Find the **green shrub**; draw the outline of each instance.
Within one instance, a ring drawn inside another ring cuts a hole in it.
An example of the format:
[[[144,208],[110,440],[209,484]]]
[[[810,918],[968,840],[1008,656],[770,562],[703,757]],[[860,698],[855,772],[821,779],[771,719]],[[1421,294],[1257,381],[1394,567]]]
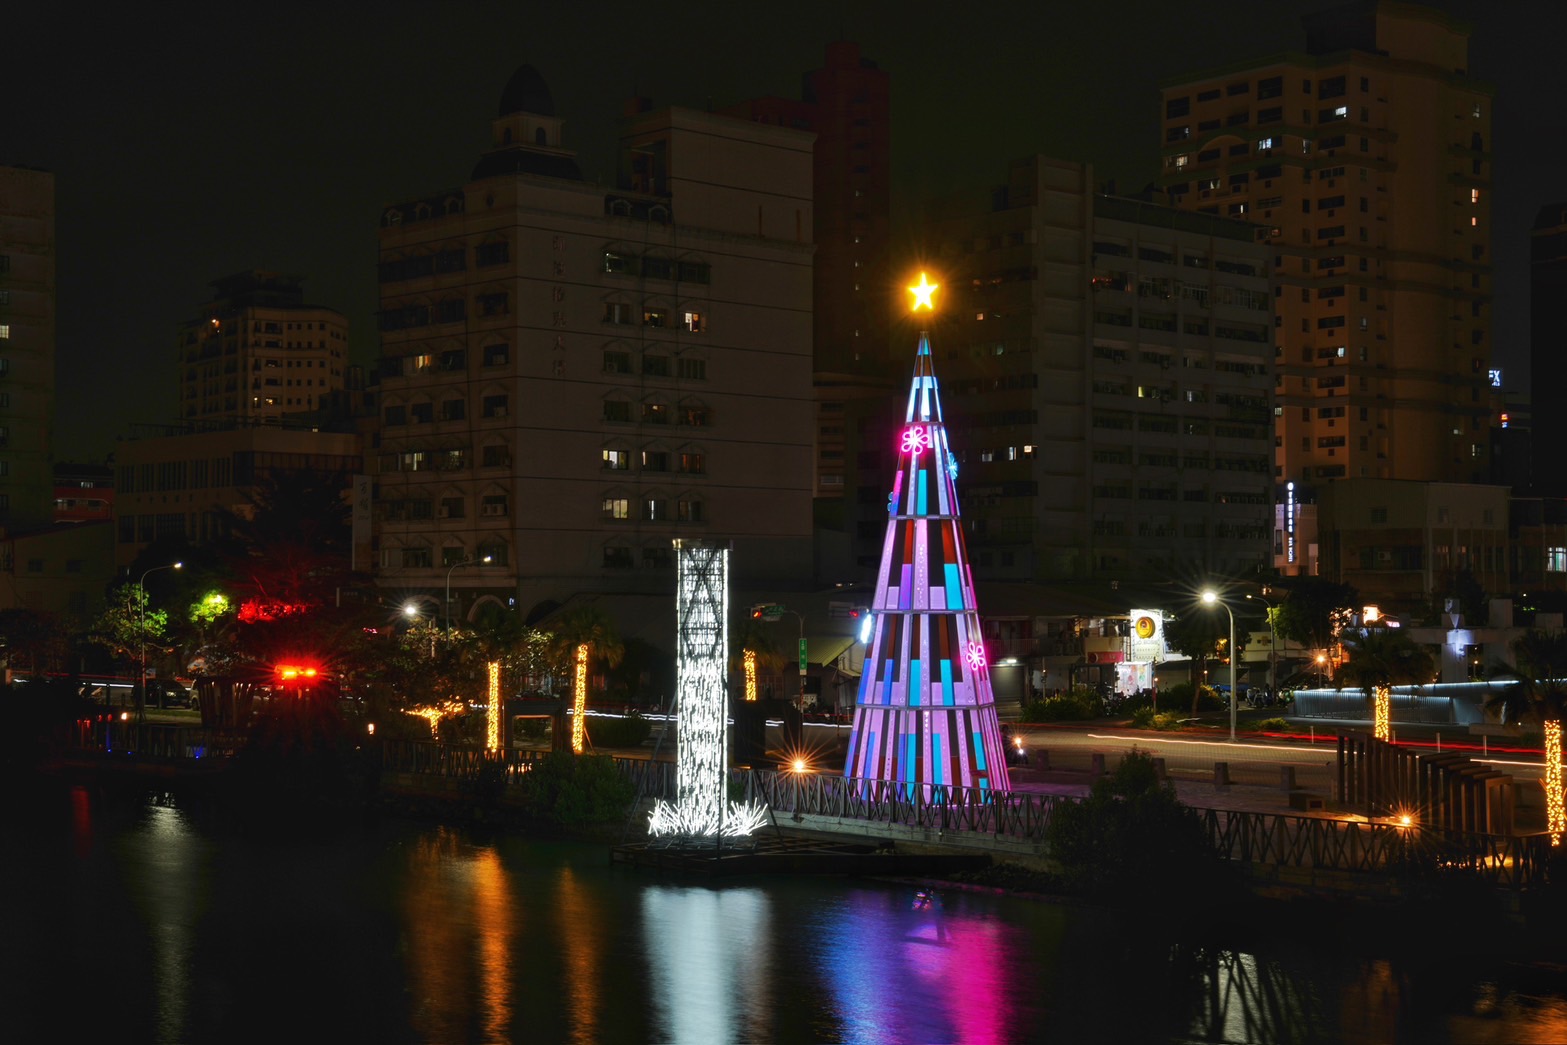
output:
[[[1290,725],[1287,720],[1281,717],[1272,717],[1260,721],[1255,724],[1256,729],[1268,731],[1278,731],[1290,729]]]
[[[640,715],[634,713],[623,718],[600,716],[590,717],[586,722],[589,739],[596,748],[625,748],[641,746],[651,735],[652,724]]]
[[[551,753],[533,764],[531,769],[520,778],[520,788],[523,807],[530,816],[563,826],[577,826],[613,822],[626,816],[635,797],[635,787],[608,756],[576,756],[567,750]]]
[[[1156,712],[1150,707],[1142,707],[1133,712],[1132,725],[1137,728],[1161,730],[1180,729],[1188,715],[1183,711],[1168,711]]]
[[[1158,699],[1160,706],[1172,710],[1184,710],[1189,717],[1192,708],[1193,692],[1193,683],[1184,682],[1160,689]],[[1228,704],[1213,687],[1203,686],[1199,690],[1196,709],[1198,714],[1223,711],[1227,710]]]
[[[1134,750],[1125,755],[1113,773],[1095,783],[1087,800],[1056,807],[1046,834],[1052,857],[1060,864],[1067,880],[1084,891],[1099,894],[1122,892],[1129,895],[1155,887],[1188,895],[1206,892],[1217,880],[1216,859],[1208,846],[1199,814],[1176,799],[1173,785],[1159,780],[1152,756]]]
[[[1021,720],[1025,722],[1047,722],[1081,720],[1103,717],[1104,711],[1103,700],[1092,690],[1080,687],[1067,693],[1029,702],[1024,705],[1021,712]]]

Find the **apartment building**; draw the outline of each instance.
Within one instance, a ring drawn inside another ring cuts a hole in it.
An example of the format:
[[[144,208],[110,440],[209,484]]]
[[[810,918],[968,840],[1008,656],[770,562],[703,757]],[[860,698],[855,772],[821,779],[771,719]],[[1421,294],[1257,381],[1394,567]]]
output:
[[[804,75],[800,100],[768,97],[747,101],[724,111],[767,124],[803,129],[815,134],[812,171],[815,254],[813,264],[813,336],[817,399],[816,496],[833,501],[843,498],[847,471],[844,413],[847,401],[894,392],[897,381],[887,381],[888,366],[902,366],[901,346],[889,346],[889,319],[903,305],[891,273],[891,91],[889,74],[863,55],[858,43],[829,43],[823,66]]]
[[[178,339],[179,417],[186,422],[241,421],[273,425],[284,418],[312,413],[343,393],[348,365],[348,324],[339,311],[305,302],[301,277],[256,270],[235,274],[213,282],[214,297],[180,327]]]
[[[1533,490],[1551,497],[1567,497],[1567,462],[1550,448],[1567,446],[1567,410],[1560,409],[1563,388],[1567,388],[1567,202],[1542,206],[1531,229],[1530,363],[1532,414],[1528,420],[1532,428],[1529,480]]]
[[[736,582],[807,583],[811,572],[812,415],[811,388],[812,134],[720,115],[633,102],[622,124],[618,185],[609,188],[582,179],[543,77],[524,65],[505,87],[487,151],[463,186],[386,207],[380,227],[381,345],[379,448],[374,461],[379,584],[400,589],[440,590],[448,580],[465,611],[487,598],[532,612],[583,593],[673,592],[673,537],[729,539]],[[452,572],[456,565],[487,556],[487,568]]]
[[[1266,271],[1270,253],[1249,223],[1180,211],[1156,202],[1099,195],[1087,166],[1038,156],[1013,163],[1004,185],[988,193],[946,201],[935,211],[932,278],[946,287],[931,343],[958,475],[970,561],[976,577],[997,582],[1240,576],[1268,559],[1272,442],[1272,303]],[[866,477],[889,474],[882,462],[896,447],[871,423],[860,459]],[[873,510],[886,491],[868,484],[860,489],[861,537],[881,524]]]
[[[1356,3],[1305,18],[1306,48],[1185,77],[1162,88],[1163,190],[1184,210],[1260,223],[1267,231],[1275,303],[1276,443],[1272,466],[1275,503],[1283,506],[1289,482],[1299,502],[1315,502],[1325,483],[1345,477],[1467,483],[1486,481],[1494,407],[1491,368],[1491,91],[1468,74],[1467,27],[1430,8],[1385,1]],[[1280,557],[1275,562],[1288,573],[1300,570]]]
[[[0,167],[0,532],[24,531],[49,525],[53,516],[52,438],[56,387],[56,308],[55,185],[53,173],[28,168]]]

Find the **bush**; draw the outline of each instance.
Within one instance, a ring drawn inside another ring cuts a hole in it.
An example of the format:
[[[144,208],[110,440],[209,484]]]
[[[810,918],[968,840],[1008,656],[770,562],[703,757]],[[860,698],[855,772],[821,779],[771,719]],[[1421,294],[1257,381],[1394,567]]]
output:
[[[1290,725],[1287,720],[1281,717],[1273,717],[1259,721],[1255,724],[1255,728],[1266,731],[1278,731],[1290,729]]]
[[[608,756],[578,756],[566,751],[553,752],[533,764],[531,769],[520,778],[522,806],[531,817],[564,826],[577,826],[613,822],[626,816],[635,797],[635,787]]]
[[[1080,687],[1070,692],[1026,703],[1021,710],[1021,722],[1049,722],[1091,719],[1104,716],[1104,706],[1102,698],[1092,690]]]
[[[633,713],[623,718],[596,716],[590,717],[586,723],[589,739],[595,747],[612,748],[627,748],[641,746],[651,735],[652,723],[639,714]]]
[[[1132,715],[1132,725],[1137,728],[1168,730],[1181,728],[1187,716],[1184,711],[1171,711],[1155,712],[1151,706],[1137,708]]]
[[[1172,710],[1183,710],[1189,715],[1192,707],[1193,691],[1193,683],[1184,682],[1159,690],[1159,705]],[[1224,711],[1228,709],[1228,702],[1213,687],[1201,686],[1197,700],[1197,710],[1198,714]]]
[[[1060,805],[1054,812],[1046,835],[1052,857],[1059,862],[1067,880],[1082,891],[1099,894],[1150,889],[1156,882],[1161,889],[1203,894],[1218,882],[1217,860],[1209,848],[1199,815],[1176,799],[1173,784],[1160,782],[1152,756],[1133,750],[1123,758],[1113,773],[1095,783],[1085,802]]]

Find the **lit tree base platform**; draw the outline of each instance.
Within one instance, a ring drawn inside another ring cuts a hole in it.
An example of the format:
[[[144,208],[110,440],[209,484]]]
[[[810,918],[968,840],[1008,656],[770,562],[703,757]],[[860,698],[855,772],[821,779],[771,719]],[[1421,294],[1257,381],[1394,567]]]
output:
[[[913,708],[862,706],[856,707],[844,774],[846,778],[940,786],[953,785],[1002,790],[1010,787],[1005,768],[1004,747],[994,706]]]

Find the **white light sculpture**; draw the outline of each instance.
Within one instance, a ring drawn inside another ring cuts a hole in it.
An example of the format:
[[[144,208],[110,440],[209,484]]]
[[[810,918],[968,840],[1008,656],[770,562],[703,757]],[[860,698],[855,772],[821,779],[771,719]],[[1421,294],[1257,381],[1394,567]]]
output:
[[[753,832],[766,818],[766,806],[728,802],[727,690],[728,546],[691,540],[674,540],[677,562],[677,698],[678,704],[677,803],[657,802],[650,816],[650,835],[679,835],[695,839],[745,836]]]

